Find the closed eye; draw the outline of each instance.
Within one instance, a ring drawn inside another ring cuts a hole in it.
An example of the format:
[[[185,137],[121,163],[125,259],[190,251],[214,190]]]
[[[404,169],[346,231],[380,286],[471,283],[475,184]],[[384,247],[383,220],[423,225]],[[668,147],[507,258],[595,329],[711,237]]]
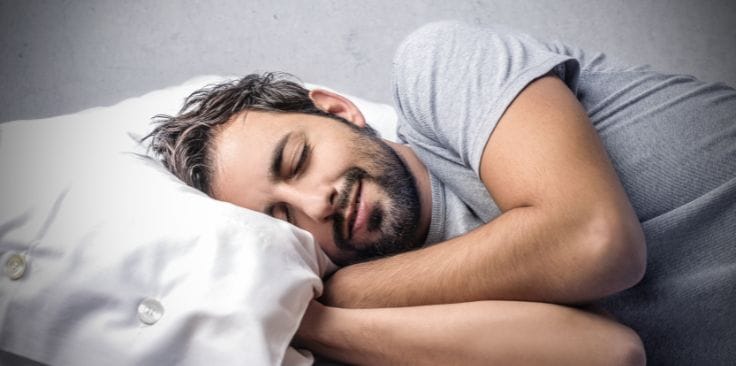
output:
[[[307,163],[311,153],[311,147],[306,141],[303,146],[302,151],[298,160],[289,178],[294,178],[304,172]]]

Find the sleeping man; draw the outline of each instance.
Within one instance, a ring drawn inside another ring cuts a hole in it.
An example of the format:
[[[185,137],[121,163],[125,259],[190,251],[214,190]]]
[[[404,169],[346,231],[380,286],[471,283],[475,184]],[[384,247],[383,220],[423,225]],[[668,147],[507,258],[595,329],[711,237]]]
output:
[[[326,280],[324,294],[309,306],[294,342],[328,358],[355,364],[618,364],[714,365],[733,364],[736,350],[736,91],[728,86],[613,64],[599,54],[593,55],[559,44],[549,44],[500,28],[477,28],[450,21],[422,27],[402,43],[395,57],[393,88],[400,144],[378,138],[356,106],[342,96],[325,90],[307,90],[284,75],[267,73],[200,90],[191,95],[178,116],[158,116],[159,125],[150,137],[153,149],[176,176],[213,197],[287,221],[310,232],[331,259],[343,267]]]

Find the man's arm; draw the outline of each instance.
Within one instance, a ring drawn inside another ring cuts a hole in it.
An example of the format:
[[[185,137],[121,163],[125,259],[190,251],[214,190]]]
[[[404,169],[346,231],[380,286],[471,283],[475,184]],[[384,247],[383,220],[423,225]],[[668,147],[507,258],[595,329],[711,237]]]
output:
[[[633,331],[608,319],[579,310],[556,305],[526,302],[485,301],[468,303],[380,309],[347,309],[326,307],[316,302],[310,304],[296,337],[296,343],[326,357],[349,364],[384,365],[404,364],[409,365],[487,365],[491,364],[508,365],[643,365],[645,360],[643,347],[639,338]]]
[[[570,90],[557,77],[544,77],[529,84],[516,98],[503,115],[484,149],[480,167],[480,177],[502,213],[499,217],[464,235],[430,247],[344,268],[338,271],[327,281],[323,302],[342,307],[381,307],[463,302],[494,299],[523,300],[560,303],[577,303],[589,301],[626,289],[639,281],[645,270],[646,252],[641,227],[603,147],[584,110]]]

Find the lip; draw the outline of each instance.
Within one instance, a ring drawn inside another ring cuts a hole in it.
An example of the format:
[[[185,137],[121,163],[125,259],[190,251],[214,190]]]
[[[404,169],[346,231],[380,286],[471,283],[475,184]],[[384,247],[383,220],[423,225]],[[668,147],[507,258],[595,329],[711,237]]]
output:
[[[351,236],[353,236],[361,230],[363,230],[366,226],[368,214],[367,205],[366,201],[362,196],[362,183],[356,195],[356,207],[354,215],[354,219],[352,225],[352,229]]]
[[[345,218],[346,226],[345,230],[347,234],[346,238],[351,239],[354,233],[356,226],[359,215],[363,200],[359,199],[362,193],[362,180],[357,182],[354,195],[353,195],[350,206],[346,209],[345,213],[346,217]]]

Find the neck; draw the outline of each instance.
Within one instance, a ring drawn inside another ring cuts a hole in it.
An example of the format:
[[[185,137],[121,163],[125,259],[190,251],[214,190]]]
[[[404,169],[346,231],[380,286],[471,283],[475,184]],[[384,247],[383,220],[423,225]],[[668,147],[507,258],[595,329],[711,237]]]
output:
[[[420,244],[423,244],[427,236],[431,219],[432,201],[431,185],[428,171],[426,167],[413,150],[407,145],[400,144],[389,141],[385,142],[400,156],[415,179],[420,200],[420,216],[418,225],[417,238]]]

